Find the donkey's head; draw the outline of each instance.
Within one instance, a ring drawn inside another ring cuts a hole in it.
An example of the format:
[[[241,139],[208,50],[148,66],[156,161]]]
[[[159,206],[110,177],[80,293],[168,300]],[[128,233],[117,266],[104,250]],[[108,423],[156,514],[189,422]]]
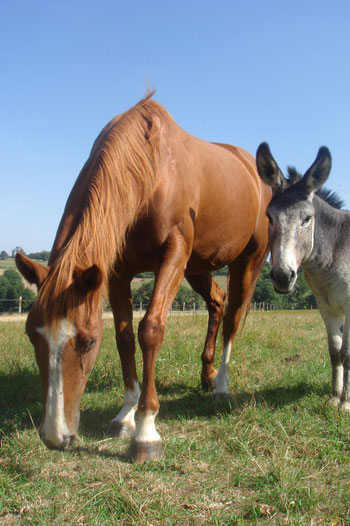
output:
[[[313,203],[314,192],[327,180],[331,167],[331,156],[329,150],[325,147],[320,148],[315,161],[302,177],[292,177],[286,180],[271,153],[267,143],[262,143],[258,148],[256,157],[257,167],[260,176],[265,183],[271,186],[273,194],[272,200],[267,208],[266,213],[269,220],[269,239],[272,261],[272,267],[270,276],[277,293],[289,293],[293,288],[297,279],[297,268],[310,257],[313,249],[315,221],[315,209]]]
[[[65,449],[77,433],[79,422],[79,403],[84,390],[88,374],[96,358],[100,345],[102,333],[101,308],[101,272],[98,267],[93,266],[82,272],[75,272],[73,277],[67,276],[67,287],[59,296],[55,292],[54,282],[46,292],[46,301],[41,301],[41,294],[52,276],[50,268],[39,264],[18,253],[16,257],[16,264],[22,275],[31,283],[35,283],[38,287],[39,295],[27,318],[26,331],[34,347],[36,359],[41,373],[43,397],[43,418],[40,430],[40,435],[45,444],[52,449]],[[50,302],[62,303],[61,308],[55,311]],[[74,298],[74,306],[69,305],[69,298]],[[48,307],[50,312],[48,317]]]

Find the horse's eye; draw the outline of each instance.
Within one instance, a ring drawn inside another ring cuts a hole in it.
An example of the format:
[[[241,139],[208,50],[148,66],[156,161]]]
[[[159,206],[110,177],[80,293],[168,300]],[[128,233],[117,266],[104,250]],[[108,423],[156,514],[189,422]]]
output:
[[[96,339],[94,338],[92,338],[86,341],[86,348],[87,350],[91,350],[91,349],[96,343]]]

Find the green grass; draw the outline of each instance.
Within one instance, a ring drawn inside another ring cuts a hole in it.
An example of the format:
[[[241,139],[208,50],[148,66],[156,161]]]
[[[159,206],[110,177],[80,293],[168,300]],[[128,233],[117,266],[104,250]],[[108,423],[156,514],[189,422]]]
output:
[[[120,367],[116,356],[112,320],[105,320],[102,347],[82,400],[80,439],[68,452],[51,452],[40,441],[35,428],[41,420],[41,387],[30,344],[25,335],[23,322],[0,323],[0,416],[1,420],[0,479],[0,524],[75,525],[264,525],[350,525],[350,417],[326,405],[330,389],[330,371],[325,332],[317,311],[251,313],[230,362],[231,396],[230,403],[215,405],[210,394],[202,393],[199,387],[200,357],[207,321],[204,315],[168,317],[164,344],[157,361],[157,386],[161,407],[158,419],[158,430],[164,439],[165,455],[163,459],[139,466],[126,463],[123,456],[129,441],[105,438],[104,431],[121,406],[123,394]],[[138,368],[142,364],[138,352]]]

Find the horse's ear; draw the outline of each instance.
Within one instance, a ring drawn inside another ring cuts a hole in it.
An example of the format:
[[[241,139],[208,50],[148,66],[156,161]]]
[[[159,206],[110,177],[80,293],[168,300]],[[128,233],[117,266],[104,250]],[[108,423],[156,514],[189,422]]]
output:
[[[324,146],[319,149],[316,159],[309,169],[308,169],[299,183],[303,188],[309,195],[323,185],[328,178],[331,168],[331,155],[329,149]]]
[[[22,275],[28,282],[32,284],[36,284],[39,289],[46,278],[49,272],[49,267],[45,266],[33,261],[21,253],[17,251],[15,258],[16,265],[19,271]]]
[[[92,265],[92,266],[83,271],[79,276],[77,280],[80,287],[86,293],[98,290],[102,286],[103,276],[101,269],[96,265]]]
[[[264,142],[259,145],[256,155],[256,159],[257,169],[261,179],[275,191],[282,187],[286,185],[286,181],[278,165],[272,155],[269,147],[267,143]]]

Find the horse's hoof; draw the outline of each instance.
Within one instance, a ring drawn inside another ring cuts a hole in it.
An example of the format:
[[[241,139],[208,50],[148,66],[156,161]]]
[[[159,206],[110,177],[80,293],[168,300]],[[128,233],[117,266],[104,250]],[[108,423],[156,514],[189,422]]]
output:
[[[136,440],[132,439],[129,447],[126,453],[126,457],[129,462],[136,463],[140,464],[146,461],[160,459],[163,455],[163,447],[161,441],[151,442],[137,442]]]
[[[333,407],[339,407],[340,403],[340,399],[334,396],[333,396],[329,398],[327,402],[327,405]]]
[[[339,407],[339,409],[341,412],[350,413],[350,401],[343,401]]]
[[[128,424],[123,423],[119,421],[112,420],[106,432],[106,435],[112,437],[127,438],[132,436],[136,428]]]
[[[215,377],[211,379],[203,379],[201,380],[201,384],[203,391],[208,392],[210,392],[214,390],[216,385],[215,378]]]
[[[215,389],[216,385],[216,377],[218,373],[217,369],[213,369],[211,373],[210,377],[208,377],[202,373],[201,378],[201,382],[202,388],[205,392],[212,391]]]

